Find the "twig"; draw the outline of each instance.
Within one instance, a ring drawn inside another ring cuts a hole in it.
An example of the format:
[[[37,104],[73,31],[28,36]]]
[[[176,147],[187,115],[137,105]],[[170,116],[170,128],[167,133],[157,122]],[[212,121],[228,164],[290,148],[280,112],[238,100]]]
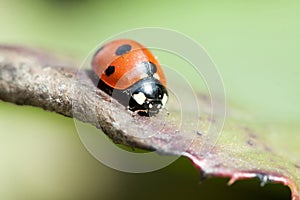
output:
[[[157,119],[145,117],[134,116],[114,99],[109,96],[97,88],[93,77],[93,73],[89,70],[77,70],[76,68],[59,66],[54,62],[58,58],[52,58],[45,54],[24,48],[0,46],[0,99],[20,105],[29,105],[38,107],[64,115],[68,117],[74,117],[83,122],[89,123],[101,129],[115,142],[148,149],[166,150],[163,146],[169,142],[173,137],[175,131],[169,127],[162,130],[155,130],[157,124],[162,123]],[[157,131],[164,134],[154,134],[157,136],[149,138],[144,136],[151,135]],[[141,126],[141,124],[148,124],[149,126]]]
[[[177,155],[184,155],[190,158],[203,172],[208,177],[214,176],[231,178],[230,184],[239,179],[246,179],[255,177],[262,178],[263,184],[266,184],[265,177],[268,181],[290,186],[292,194],[292,199],[299,200],[298,186],[291,180],[287,177],[293,177],[292,166],[290,171],[281,171],[280,174],[266,165],[259,167],[248,164],[247,156],[241,155],[241,152],[254,152],[253,146],[240,145],[237,152],[227,140],[222,147],[222,141],[214,147],[213,151],[204,156],[199,150],[203,145],[203,140],[204,134],[194,131],[197,136],[196,140],[192,137],[183,134],[172,125],[171,121],[162,122],[162,118],[156,117],[142,117],[138,115],[133,115],[114,99],[107,95],[96,87],[96,81],[93,77],[93,72],[86,70],[77,70],[71,67],[62,67],[61,63],[57,63],[58,59],[49,57],[47,54],[38,53],[28,49],[16,47],[0,46],[0,99],[9,102],[21,105],[32,105],[70,117],[74,117],[83,122],[89,123],[104,131],[115,142],[126,144],[131,146],[157,150],[159,152]],[[235,125],[237,133],[235,137],[239,136],[243,139],[247,140],[249,129],[240,129]],[[264,149],[255,149],[255,152],[261,152],[269,156],[269,160],[276,160],[278,156]],[[286,162],[278,162],[278,169],[286,169]],[[211,119],[201,117],[201,123],[204,124]],[[251,163],[262,163],[258,155],[256,160]],[[281,163],[285,165],[280,167]],[[242,144],[246,144],[245,140]]]

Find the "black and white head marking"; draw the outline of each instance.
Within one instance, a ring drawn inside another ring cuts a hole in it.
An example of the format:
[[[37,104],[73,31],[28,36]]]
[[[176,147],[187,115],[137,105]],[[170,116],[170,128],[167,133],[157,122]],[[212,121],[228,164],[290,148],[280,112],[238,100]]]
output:
[[[151,116],[158,113],[162,108],[164,108],[168,100],[168,93],[166,89],[160,82],[150,77],[147,78],[143,79],[135,84],[131,89],[132,93],[131,97],[129,101],[129,108],[130,110],[144,113],[146,115]]]

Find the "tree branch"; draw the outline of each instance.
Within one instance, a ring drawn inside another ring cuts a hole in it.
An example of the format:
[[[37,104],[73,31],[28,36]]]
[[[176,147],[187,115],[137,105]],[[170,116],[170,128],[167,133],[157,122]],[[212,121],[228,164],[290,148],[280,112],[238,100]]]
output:
[[[293,176],[298,165],[280,160],[264,140],[259,140],[260,134],[250,128],[241,126],[239,122],[235,122],[231,125],[227,126],[216,146],[204,156],[200,150],[205,142],[202,132],[195,138],[196,131],[189,135],[184,134],[173,125],[171,120],[164,121],[162,117],[142,117],[138,115],[133,115],[114,99],[107,95],[96,87],[97,80],[93,78],[93,73],[89,70],[77,70],[71,67],[64,67],[58,59],[47,54],[19,47],[0,46],[0,99],[20,105],[32,105],[70,117],[74,117],[83,122],[89,123],[104,131],[113,141],[131,146],[157,150],[158,152],[176,155],[184,155],[190,158],[196,166],[202,169],[206,176],[230,177],[230,184],[240,179],[259,178],[263,184],[270,182],[275,182],[290,186],[292,199],[299,200],[299,185],[296,185],[298,179]],[[279,160],[276,165],[265,163],[260,160],[261,155],[272,161]],[[202,108],[207,108],[207,96],[202,95],[200,100],[203,104]],[[250,165],[247,152],[257,152],[257,157],[252,157]],[[201,115],[201,125],[210,123],[210,118],[206,118]],[[253,138],[257,145],[250,145]],[[235,145],[237,140],[240,145]],[[189,125],[182,128],[189,128]]]
[[[20,105],[30,105],[38,107],[64,115],[68,117],[75,117],[80,121],[89,123],[103,130],[114,142],[126,144],[131,146],[160,150],[165,152],[166,148],[161,148],[173,138],[174,132],[170,127],[159,131],[162,135],[158,134],[154,137],[148,138],[146,136],[158,131],[154,126],[141,126],[141,124],[160,124],[161,122],[157,119],[146,117],[141,117],[137,115],[133,115],[114,99],[109,96],[95,86],[95,79],[93,79],[93,73],[89,70],[76,70],[76,68],[58,66],[57,58],[51,57],[46,54],[23,48],[16,47],[0,46],[0,99]]]

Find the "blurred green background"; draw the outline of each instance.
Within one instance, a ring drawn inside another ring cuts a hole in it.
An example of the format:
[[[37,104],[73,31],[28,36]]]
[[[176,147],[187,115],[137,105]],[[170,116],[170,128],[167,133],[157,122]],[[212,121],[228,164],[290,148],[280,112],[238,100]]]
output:
[[[241,108],[262,123],[282,123],[297,126],[300,116],[300,61],[299,56],[300,36],[300,1],[233,1],[161,1],[157,0],[147,1],[114,1],[46,0],[8,1],[0,0],[0,43],[41,47],[74,57],[76,63],[84,59],[88,52],[105,39],[119,32],[134,28],[149,26],[169,28],[182,32],[202,44],[218,67],[221,74],[230,104]],[[251,199],[278,199],[289,198],[289,192],[286,188],[275,185],[268,185],[263,188],[259,187],[258,181],[239,182],[231,187],[227,187],[224,179],[211,179],[199,185],[199,173],[186,159],[181,159],[170,166],[157,172],[139,175],[122,173],[105,167],[91,156],[82,145],[76,132],[72,119],[67,118],[35,108],[15,106],[8,103],[0,102],[0,199],[155,199],[180,199],[184,198],[195,199],[241,199],[246,194]]]

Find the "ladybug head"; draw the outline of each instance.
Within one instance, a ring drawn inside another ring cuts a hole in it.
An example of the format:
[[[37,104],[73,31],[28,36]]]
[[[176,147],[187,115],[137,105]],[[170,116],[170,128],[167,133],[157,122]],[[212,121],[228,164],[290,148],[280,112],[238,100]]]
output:
[[[168,93],[166,89],[160,82],[155,80],[155,79],[149,77],[141,80],[132,86],[131,91],[131,96],[129,102],[129,109],[133,111],[137,111],[140,115],[151,116],[152,116],[158,113],[165,105],[168,99]]]

